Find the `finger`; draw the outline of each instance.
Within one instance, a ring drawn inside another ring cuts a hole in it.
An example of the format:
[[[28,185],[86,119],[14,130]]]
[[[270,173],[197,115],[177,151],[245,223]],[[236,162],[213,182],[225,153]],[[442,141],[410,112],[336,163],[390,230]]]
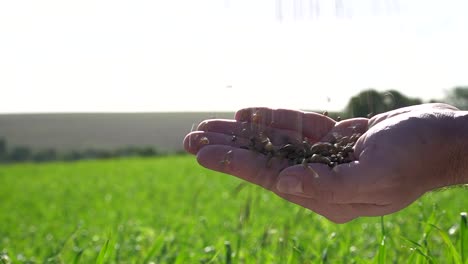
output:
[[[220,145],[209,145],[200,149],[197,155],[197,159],[200,164],[201,165],[209,169],[224,173],[229,174],[271,190],[275,185],[279,173],[283,168],[287,166],[287,161],[274,158],[269,159],[267,156],[243,149]]]
[[[228,135],[234,135],[238,137],[250,138],[252,136],[257,136],[261,133],[270,139],[271,142],[275,145],[280,145],[289,143],[293,144],[302,143],[302,135],[294,131],[269,127],[265,126],[256,125],[251,123],[243,122],[239,122],[234,120],[220,119],[213,119],[211,120],[205,120],[198,126],[197,130],[214,132],[227,134]]]
[[[197,130],[206,131],[213,131],[220,132],[228,134],[229,133],[235,133],[239,134],[242,130],[247,128],[250,126],[245,122],[239,122],[235,120],[229,119],[207,119],[202,122],[198,125]]]
[[[351,118],[353,119],[349,119],[338,122],[333,129],[321,140],[324,141],[331,141],[337,138],[345,136],[351,136],[354,134],[363,134],[366,132],[368,124],[369,119],[365,118]]]
[[[249,140],[245,138],[234,136],[236,135],[229,135],[213,132],[195,131],[190,133],[185,137],[183,142],[184,148],[187,152],[192,154],[196,154],[201,148],[207,145],[223,145],[230,146],[238,148],[242,146],[246,146],[249,144]]]
[[[341,164],[331,169],[327,165],[321,164],[310,163],[306,166],[299,165],[288,167],[280,173],[278,180],[277,187],[280,192],[286,193],[330,203],[348,204],[349,203],[364,203],[378,205],[386,205],[389,203],[385,192],[388,186],[387,177],[376,177],[376,175],[384,175],[384,172],[379,172],[356,161],[346,164]]]
[[[285,129],[295,131],[312,141],[317,141],[324,137],[333,127],[336,124],[334,120],[324,115],[316,113],[285,109],[257,108],[245,108],[247,109],[242,109],[236,112],[235,117],[236,121],[244,121],[256,123],[276,128]]]

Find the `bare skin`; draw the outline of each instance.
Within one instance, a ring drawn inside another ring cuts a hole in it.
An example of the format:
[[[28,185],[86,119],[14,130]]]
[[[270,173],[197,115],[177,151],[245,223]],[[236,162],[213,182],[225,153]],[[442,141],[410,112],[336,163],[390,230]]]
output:
[[[445,186],[468,183],[468,113],[446,104],[426,104],[389,111],[369,119],[357,118],[337,122],[321,114],[283,109],[255,108],[242,109],[237,112],[234,120],[213,119],[202,122],[195,131],[188,134],[184,140],[184,146],[187,152],[197,155],[198,162],[206,168],[235,176],[268,189],[283,198],[320,214],[337,223],[344,223],[362,216],[380,216],[396,212],[406,207],[428,191]],[[354,148],[354,162],[339,165],[331,169],[327,165],[314,163],[290,166],[286,161],[276,157],[272,158],[240,147],[247,145],[250,137],[260,132],[269,137],[272,143],[277,146],[290,142],[300,142],[306,137],[310,143],[325,141],[336,135],[349,136],[355,133],[362,133]]]

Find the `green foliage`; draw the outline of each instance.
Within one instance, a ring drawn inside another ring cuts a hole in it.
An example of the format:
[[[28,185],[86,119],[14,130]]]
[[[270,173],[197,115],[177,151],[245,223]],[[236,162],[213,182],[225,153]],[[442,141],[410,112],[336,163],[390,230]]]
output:
[[[346,117],[368,117],[368,115],[373,115],[389,111],[390,110],[412,105],[420,104],[423,102],[419,99],[406,97],[406,96],[395,90],[390,90],[383,92],[379,92],[373,89],[368,89],[351,98],[346,108]]]
[[[460,247],[461,257],[462,263],[468,263],[468,219],[467,221],[468,216],[467,212],[464,212],[460,213]]]
[[[55,149],[49,148],[40,150],[35,152],[25,146],[15,146],[10,150],[7,149],[7,143],[4,138],[0,138],[0,163],[27,162],[31,161],[36,162],[47,162],[60,160],[67,161],[75,161],[85,159],[107,159],[119,157],[132,157],[130,156],[148,157],[162,155],[164,154],[159,152],[154,148],[149,146],[137,147],[129,147],[119,148],[115,150],[91,149],[87,149],[82,151],[74,150],[67,151],[59,154]]]
[[[386,243],[385,245],[386,235],[384,221],[384,217],[382,216],[380,217],[381,235],[380,244],[378,253],[377,262],[379,264],[385,264],[386,262]]]
[[[447,92],[445,97],[443,101],[456,107],[462,110],[468,110],[468,86],[460,86],[454,88]]]
[[[68,151],[64,153],[61,155],[61,159],[65,161],[74,161],[79,160],[84,158],[83,154],[81,152],[74,150],[70,151]]]
[[[7,158],[8,161],[17,162],[27,161],[31,159],[32,155],[32,154],[31,150],[27,147],[23,146],[16,146],[8,153]]]
[[[13,164],[0,166],[0,257],[14,263],[250,263],[450,263],[453,254],[462,256],[460,217],[460,213],[468,208],[468,200],[459,198],[466,196],[466,190],[456,188],[428,194],[402,211],[386,216],[382,222],[380,217],[364,217],[342,225],[337,225],[310,211],[290,203],[259,187],[244,183],[239,179],[205,169],[197,164],[194,156],[167,156],[155,158],[136,158],[80,161],[72,163],[52,162],[41,164]]]
[[[0,138],[0,157],[2,157],[6,155],[7,153],[7,143],[5,139],[4,138]]]
[[[107,239],[104,245],[101,249],[96,260],[96,264],[101,264],[105,263],[105,259],[109,250],[109,239]]]
[[[53,149],[46,149],[38,151],[32,155],[32,160],[36,162],[42,162],[53,161],[57,159],[58,157],[56,151]]]

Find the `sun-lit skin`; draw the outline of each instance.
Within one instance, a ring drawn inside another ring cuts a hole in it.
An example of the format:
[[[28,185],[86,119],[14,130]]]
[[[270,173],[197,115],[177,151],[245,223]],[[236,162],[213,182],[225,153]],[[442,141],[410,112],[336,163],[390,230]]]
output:
[[[235,176],[268,189],[285,199],[316,212],[337,223],[344,223],[361,216],[380,216],[401,210],[429,191],[441,187],[468,182],[468,176],[465,171],[468,161],[468,117],[468,113],[446,104],[425,104],[398,109],[374,116],[370,119],[364,118],[355,118],[337,122],[322,114],[283,109],[251,108],[239,110],[233,120],[207,120],[201,123],[197,130],[188,134],[184,140],[184,146],[189,153],[196,154],[198,162],[206,168]],[[350,136],[355,133],[362,133],[354,148],[354,162],[338,165],[332,169],[323,164],[312,163],[290,166],[286,161],[276,157],[273,158],[239,147],[248,144],[248,136],[258,132],[258,128],[268,137],[275,146],[293,142],[299,142],[306,137],[311,144],[321,141],[326,141],[335,135]],[[200,137],[208,137],[209,144],[198,144]],[[223,158],[229,153],[229,167]],[[236,134],[237,141],[230,140]],[[251,126],[253,121],[258,127]]]

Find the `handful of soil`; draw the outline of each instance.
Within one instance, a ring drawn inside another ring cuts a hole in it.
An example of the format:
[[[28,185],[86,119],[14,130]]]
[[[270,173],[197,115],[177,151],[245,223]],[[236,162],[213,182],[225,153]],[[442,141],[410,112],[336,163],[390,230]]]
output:
[[[269,138],[260,132],[258,135],[250,137],[249,145],[241,147],[242,148],[251,150],[265,155],[270,159],[274,157],[288,160],[290,165],[302,164],[306,167],[308,163],[320,163],[325,164],[332,168],[340,164],[352,162],[355,159],[350,154],[354,151],[353,148],[356,142],[361,135],[360,133],[355,133],[350,136],[335,137],[331,140],[327,142],[319,142],[312,144],[308,142],[307,138],[303,139],[302,144],[296,144],[288,143],[281,146],[277,146],[273,145]]]

